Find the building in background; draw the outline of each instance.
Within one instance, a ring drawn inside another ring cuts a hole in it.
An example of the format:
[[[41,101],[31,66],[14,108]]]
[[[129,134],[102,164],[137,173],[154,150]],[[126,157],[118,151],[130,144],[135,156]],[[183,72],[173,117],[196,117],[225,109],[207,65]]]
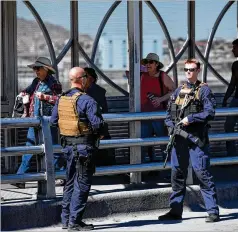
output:
[[[128,39],[126,35],[109,35],[105,33],[104,33],[100,39],[99,43],[100,57],[100,67],[104,70],[125,70],[129,68],[129,62],[128,43]],[[145,35],[147,36],[143,36],[143,57],[144,57],[149,53],[151,52],[156,53],[162,58],[162,52],[163,50],[162,45],[162,41],[161,37],[155,37],[152,35]]]

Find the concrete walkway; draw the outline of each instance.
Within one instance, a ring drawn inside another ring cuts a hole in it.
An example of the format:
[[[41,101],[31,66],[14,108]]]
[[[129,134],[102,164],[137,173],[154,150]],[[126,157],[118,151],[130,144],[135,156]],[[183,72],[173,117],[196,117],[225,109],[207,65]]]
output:
[[[220,213],[221,221],[216,223],[205,223],[205,218],[207,214],[205,212],[201,212],[198,208],[186,208],[184,212],[182,221],[169,221],[161,222],[157,220],[158,216],[165,212],[164,210],[156,211],[151,211],[134,213],[118,215],[112,215],[106,218],[87,219],[86,223],[93,223],[96,231],[238,231],[238,201],[232,201],[230,202],[225,202],[220,205]],[[60,225],[39,228],[27,230],[21,230],[23,231],[33,231],[31,232],[40,231],[44,232],[51,231],[55,232],[58,231],[66,231],[61,229]]]
[[[92,218],[96,219],[111,216],[117,214],[124,214],[136,212],[145,212],[152,210],[164,209],[168,208],[168,200],[171,193],[171,188],[169,183],[156,183],[153,181],[138,185],[133,185],[123,184],[125,180],[120,183],[115,184],[115,179],[111,179],[111,177],[104,177],[103,181],[99,178],[95,178],[90,194],[84,217],[88,219]],[[60,223],[61,203],[63,187],[56,187],[57,199],[41,200],[35,200],[37,188],[36,187],[36,183],[27,183],[26,189],[18,189],[10,185],[2,185],[1,195],[4,199],[1,204],[1,212],[2,230],[16,230],[51,226]],[[221,203],[228,200],[238,200],[238,181],[217,183],[218,198]],[[197,185],[187,187],[187,195],[185,199],[185,203],[191,210],[191,205],[198,205],[202,207],[203,203],[199,189]],[[105,178],[107,178],[107,184],[105,184]]]

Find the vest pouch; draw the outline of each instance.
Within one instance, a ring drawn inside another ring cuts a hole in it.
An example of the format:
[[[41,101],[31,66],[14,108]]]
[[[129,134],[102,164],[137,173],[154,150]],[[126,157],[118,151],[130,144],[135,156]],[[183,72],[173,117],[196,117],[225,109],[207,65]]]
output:
[[[91,134],[91,132],[88,125],[85,123],[80,121],[78,125],[81,133],[82,135],[86,135]]]
[[[172,120],[175,120],[177,116],[177,110],[179,107],[174,103],[172,103],[171,106],[171,112]]]

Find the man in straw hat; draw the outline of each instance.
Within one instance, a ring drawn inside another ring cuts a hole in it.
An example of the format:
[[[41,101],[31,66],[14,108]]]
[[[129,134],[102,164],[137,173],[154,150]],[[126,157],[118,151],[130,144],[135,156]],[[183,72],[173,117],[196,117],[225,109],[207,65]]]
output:
[[[51,75],[55,73],[55,69],[52,66],[51,62],[48,58],[44,57],[39,57],[34,63],[27,65],[30,68],[35,72],[36,76],[30,85],[18,95],[23,96],[30,95],[29,113],[27,116],[31,117],[38,116],[50,116],[54,105],[57,99],[58,99],[58,95],[62,93],[62,87],[58,80],[53,76]],[[32,154],[25,154],[22,158],[22,162],[16,174],[23,174],[28,171],[30,165],[30,161],[32,157]],[[36,141],[35,133],[37,129],[32,127],[28,130],[26,146],[30,146],[35,145]],[[57,143],[57,130],[52,128],[52,135],[53,143]],[[20,188],[25,188],[25,183],[17,183],[16,186]],[[55,164],[57,160],[55,157]]]

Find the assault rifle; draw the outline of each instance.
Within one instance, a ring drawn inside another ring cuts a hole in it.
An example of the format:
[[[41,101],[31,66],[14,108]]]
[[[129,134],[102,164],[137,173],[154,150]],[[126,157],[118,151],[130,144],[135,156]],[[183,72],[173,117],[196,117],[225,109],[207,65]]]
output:
[[[181,131],[182,125],[182,121],[181,123],[182,118],[181,117],[183,116],[185,108],[186,108],[194,97],[194,91],[193,89],[190,93],[186,94],[182,105],[180,111],[179,115],[176,121],[177,123],[173,129],[173,131],[171,135],[170,134],[170,139],[168,144],[167,145],[166,149],[164,152],[166,155],[165,161],[163,166],[165,169],[167,162],[168,158],[171,152],[175,142],[175,139],[176,135],[179,135],[185,138],[189,137],[188,136],[188,133],[182,130]]]
[[[174,128],[172,135],[170,135],[169,143],[168,143],[164,152],[166,155],[164,163],[164,168],[165,168],[170,154],[174,145],[175,140],[175,136],[177,135],[176,131],[181,130],[181,123],[178,123]]]

